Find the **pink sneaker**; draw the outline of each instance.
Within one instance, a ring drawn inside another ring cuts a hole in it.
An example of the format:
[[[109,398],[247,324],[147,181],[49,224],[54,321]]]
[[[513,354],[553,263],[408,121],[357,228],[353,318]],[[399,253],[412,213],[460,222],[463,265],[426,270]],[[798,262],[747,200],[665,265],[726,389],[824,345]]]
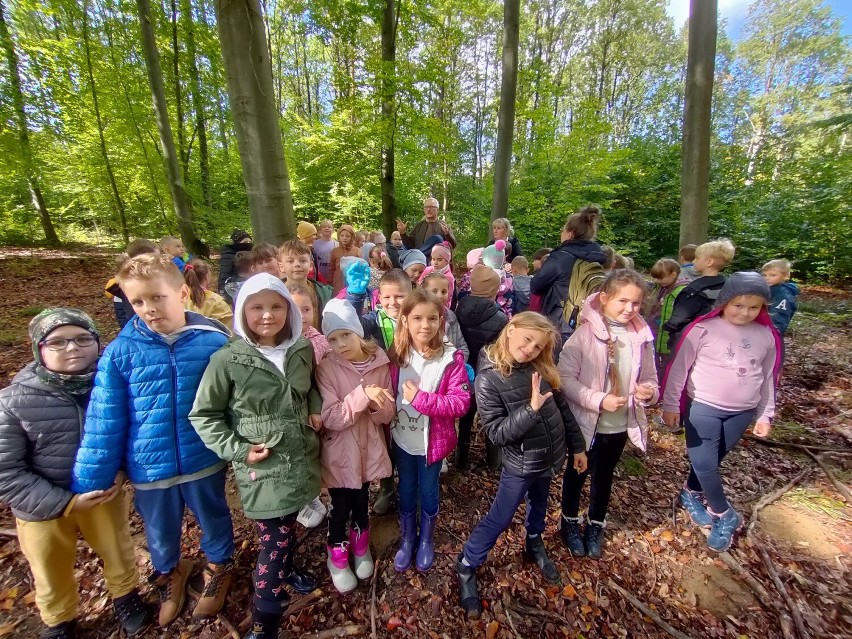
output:
[[[350,531],[350,547],[354,557],[353,561],[355,569],[355,573],[358,578],[363,580],[368,579],[372,576],[374,569],[374,562],[370,552],[369,537],[369,529],[360,530],[354,524]]]

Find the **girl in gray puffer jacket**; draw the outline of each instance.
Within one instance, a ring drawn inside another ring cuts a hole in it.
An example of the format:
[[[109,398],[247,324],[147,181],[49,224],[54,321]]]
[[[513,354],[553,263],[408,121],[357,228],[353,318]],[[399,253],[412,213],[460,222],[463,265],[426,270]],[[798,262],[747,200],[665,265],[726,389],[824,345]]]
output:
[[[138,635],[150,623],[151,613],[138,594],[138,574],[129,526],[129,518],[120,477],[109,490],[74,495],[70,490],[72,473],[85,419],[85,412],[93,384],[100,338],[93,321],[86,313],[70,307],[44,310],[31,321],[29,329],[35,360],[18,373],[9,386],[0,392],[0,502],[10,506],[16,518],[19,543],[34,575],[37,607],[46,626],[40,639],[75,638],[78,596],[74,570],[78,531],[103,560],[106,588],[112,596],[117,618],[128,636]]]

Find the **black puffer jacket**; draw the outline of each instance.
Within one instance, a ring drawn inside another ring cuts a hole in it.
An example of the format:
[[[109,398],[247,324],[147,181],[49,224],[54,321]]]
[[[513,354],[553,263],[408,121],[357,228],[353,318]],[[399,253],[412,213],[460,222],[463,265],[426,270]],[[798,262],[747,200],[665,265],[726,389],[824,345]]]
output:
[[[224,288],[225,284],[229,278],[236,274],[234,267],[234,259],[237,252],[252,250],[252,243],[232,243],[223,245],[220,249],[220,259],[218,279],[218,290],[221,295],[224,295]]]
[[[475,380],[476,398],[479,415],[489,440],[503,449],[503,465],[506,471],[515,476],[525,477],[549,473],[556,474],[561,471],[566,455],[566,443],[571,454],[585,452],[585,441],[562,393],[557,389],[536,414],[530,406],[532,375],[535,369],[529,364],[517,367],[508,378],[501,377],[494,369],[486,354],[482,353],[479,364],[479,372]],[[542,395],[553,390],[546,381],[542,380]]]
[[[44,521],[60,517],[72,498],[70,488],[73,469],[85,418],[85,408],[76,401],[75,397],[50,387],[35,376],[35,363],[30,363],[15,377],[10,386],[0,391],[0,502],[10,505],[15,516],[26,521]]]
[[[495,341],[503,328],[508,322],[507,316],[498,306],[495,301],[471,295],[468,295],[459,300],[455,311],[462,334],[469,349],[468,363],[476,370],[479,362],[479,355],[483,347]]]

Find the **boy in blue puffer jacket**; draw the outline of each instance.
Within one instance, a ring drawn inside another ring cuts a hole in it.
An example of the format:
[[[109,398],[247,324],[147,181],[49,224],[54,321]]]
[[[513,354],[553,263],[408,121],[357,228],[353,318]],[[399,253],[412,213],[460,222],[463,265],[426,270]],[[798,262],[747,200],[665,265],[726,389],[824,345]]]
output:
[[[196,617],[215,616],[222,607],[230,582],[230,571],[234,548],[232,520],[225,496],[225,463],[203,444],[188,418],[201,378],[211,357],[227,340],[228,330],[220,323],[184,309],[189,293],[181,273],[169,257],[147,254],[126,261],[116,278],[136,313],[106,350],[99,362],[81,444],[73,473],[72,492],[81,493],[109,488],[118,472],[124,468],[135,488],[135,506],[143,520],[154,572],[150,580],[160,593],[159,625],[166,626],[180,613],[186,598],[186,585],[192,571],[192,560],[180,558],[182,528],[185,506],[193,512],[203,532],[201,544],[208,562],[204,570],[204,589],[192,615]]]

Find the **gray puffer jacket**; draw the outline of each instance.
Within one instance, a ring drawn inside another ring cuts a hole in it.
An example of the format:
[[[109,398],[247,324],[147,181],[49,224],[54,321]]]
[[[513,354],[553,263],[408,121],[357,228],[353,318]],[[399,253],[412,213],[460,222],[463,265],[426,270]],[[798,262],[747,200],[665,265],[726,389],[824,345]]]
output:
[[[64,393],[42,382],[35,373],[35,363],[30,363],[16,375],[10,386],[0,391],[0,502],[10,505],[15,516],[24,521],[43,521],[61,517],[73,496],[70,490],[71,478],[85,417],[85,410],[72,395]]]

